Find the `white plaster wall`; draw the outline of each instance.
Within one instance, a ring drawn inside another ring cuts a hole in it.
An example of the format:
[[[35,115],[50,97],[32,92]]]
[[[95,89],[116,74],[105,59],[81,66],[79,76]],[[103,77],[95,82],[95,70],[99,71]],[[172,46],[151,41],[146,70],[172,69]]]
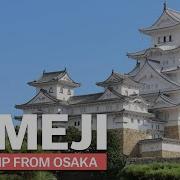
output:
[[[162,145],[162,149],[165,151],[180,152],[180,144],[172,144],[168,143],[170,144],[166,143],[163,143]]]
[[[140,144],[140,152],[143,153],[141,152],[146,152],[161,151],[162,149],[162,142],[150,142],[148,143]]]
[[[139,94],[139,89],[135,88],[132,86],[131,87],[129,86],[130,87],[125,86],[121,86],[120,88],[119,86],[119,90],[121,94],[127,96],[135,94]]]
[[[180,45],[180,39],[179,35],[180,33],[180,29],[179,27],[173,30],[169,30],[165,31],[165,30],[157,32],[158,33],[154,33],[154,35],[152,37],[152,46],[157,45],[161,46],[162,47],[167,49],[172,48],[172,46],[176,47]],[[172,42],[169,42],[163,43],[163,37],[166,36],[167,38],[167,42],[168,40],[169,35],[173,36],[172,37]],[[161,42],[159,45],[158,42],[158,37],[161,37]]]
[[[69,98],[70,97],[74,95],[74,91],[73,88],[71,88],[65,85],[57,84],[55,85],[44,85],[40,87],[36,88],[36,92],[38,93],[40,89],[42,89],[46,90],[49,94],[57,98],[57,99],[64,100],[68,100]],[[49,91],[51,87],[53,89],[53,93],[50,93]],[[63,94],[60,90],[62,87],[63,92]],[[70,94],[69,94],[68,90],[70,90]]]
[[[57,87],[57,94],[56,95],[57,99],[64,100],[68,100],[69,98],[70,97],[74,95],[74,90],[71,88],[67,86],[59,85]],[[63,91],[64,92],[61,92],[61,88]],[[69,93],[70,90],[70,95]]]
[[[130,102],[129,103],[123,104],[123,109],[130,111],[132,111],[146,113],[148,112],[147,106],[143,104]]]
[[[117,102],[111,103],[113,102],[107,102],[109,103],[103,102],[105,103],[97,104],[99,103],[86,105],[82,105],[84,104],[77,106],[71,106],[71,108],[69,114],[73,115],[77,115],[85,113],[87,114],[88,113],[99,113],[117,111],[121,111],[123,109],[122,102]]]

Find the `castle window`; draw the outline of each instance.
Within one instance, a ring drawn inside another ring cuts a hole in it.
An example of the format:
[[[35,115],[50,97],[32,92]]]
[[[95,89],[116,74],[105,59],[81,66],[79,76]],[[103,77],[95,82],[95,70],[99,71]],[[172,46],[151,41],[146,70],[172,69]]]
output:
[[[164,43],[166,42],[166,37],[165,35],[163,39]]]
[[[161,42],[161,37],[158,37],[158,44],[162,43]]]
[[[80,121],[79,122],[78,120],[77,125],[80,126]]]
[[[51,87],[50,86],[49,93],[53,93],[53,88]]]
[[[132,119],[131,117],[131,123],[135,122],[134,121],[133,117]]]
[[[86,108],[84,107],[81,108],[81,113],[85,113],[86,112]]]
[[[74,122],[74,126],[78,125],[76,124],[78,123]]]
[[[71,95],[71,90],[69,88],[67,94],[70,95]]]
[[[156,125],[156,129],[160,130],[159,129],[159,125]]]
[[[172,36],[170,34],[169,38],[169,42],[172,42]]]
[[[137,122],[138,120],[138,124],[140,124],[140,120],[138,118]]]
[[[63,87],[60,87],[60,93],[63,93]]]
[[[128,95],[128,91],[126,89],[125,94],[127,97]]]

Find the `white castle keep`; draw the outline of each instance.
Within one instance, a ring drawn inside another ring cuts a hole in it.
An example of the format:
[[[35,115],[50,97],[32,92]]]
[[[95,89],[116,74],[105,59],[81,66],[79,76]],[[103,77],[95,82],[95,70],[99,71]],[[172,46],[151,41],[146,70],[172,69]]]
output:
[[[113,130],[117,132],[119,136],[119,142],[122,148],[122,153],[132,156],[145,157],[175,157],[180,156],[180,12],[167,8],[165,3],[164,8],[160,17],[156,20],[154,24],[146,28],[140,29],[140,32],[151,37],[152,41],[152,45],[147,49],[132,53],[126,54],[129,58],[137,60],[137,64],[133,70],[126,74],[121,74],[113,71],[107,79],[101,82],[96,83],[96,85],[104,88],[104,91],[100,93],[83,95],[74,95],[74,88],[80,87],[80,84],[72,80],[66,69],[62,71],[52,72],[43,72],[42,76],[37,80],[27,83],[31,86],[35,87],[37,92],[36,96],[26,103],[19,105],[15,107],[22,110],[25,114],[29,113],[38,114],[39,119],[37,128],[41,129],[41,115],[47,113],[58,114],[69,114],[69,120],[67,124],[63,124],[64,127],[73,126],[81,130],[81,114],[92,114],[93,119],[92,124],[93,129],[96,129],[96,114],[107,114],[108,120],[107,126],[109,130]]]

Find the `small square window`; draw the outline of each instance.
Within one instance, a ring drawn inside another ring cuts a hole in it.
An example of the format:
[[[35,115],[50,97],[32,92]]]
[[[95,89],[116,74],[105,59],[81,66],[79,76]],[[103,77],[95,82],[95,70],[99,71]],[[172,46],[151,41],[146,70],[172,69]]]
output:
[[[131,123],[135,122],[134,121],[133,117],[132,119],[131,117]]]
[[[164,36],[164,44],[166,41],[166,36]]]
[[[53,88],[51,87],[50,86],[49,93],[53,93]]]
[[[169,38],[169,42],[172,42],[172,36],[170,34]]]
[[[68,93],[66,94],[71,95],[71,91],[72,90],[68,89]]]
[[[60,87],[60,93],[63,93],[63,87]]]

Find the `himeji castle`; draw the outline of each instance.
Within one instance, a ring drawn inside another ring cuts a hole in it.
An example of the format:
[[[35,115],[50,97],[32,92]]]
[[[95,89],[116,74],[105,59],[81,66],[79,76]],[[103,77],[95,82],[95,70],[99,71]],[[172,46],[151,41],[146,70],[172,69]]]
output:
[[[123,153],[132,157],[180,157],[180,12],[167,8],[165,2],[162,14],[150,27],[140,29],[140,32],[150,37],[152,42],[151,47],[137,52],[127,54],[128,57],[137,61],[136,65],[133,70],[126,74],[122,74],[117,72],[112,71],[109,76],[101,82],[97,82],[96,85],[104,88],[101,93],[80,95],[74,95],[74,89],[80,87],[80,83],[75,82],[70,76],[67,70],[52,72],[44,72],[39,79],[27,83],[36,88],[37,94],[32,99],[25,103],[20,105],[16,105],[16,109],[21,109],[26,114],[32,113],[39,115],[38,128],[41,129],[41,114],[69,114],[69,119],[68,123],[60,124],[56,124],[56,126],[73,126],[81,130],[81,114],[92,114],[92,128],[96,130],[96,114],[107,114],[108,122],[107,126],[108,130],[112,130],[118,133],[120,146]]]

